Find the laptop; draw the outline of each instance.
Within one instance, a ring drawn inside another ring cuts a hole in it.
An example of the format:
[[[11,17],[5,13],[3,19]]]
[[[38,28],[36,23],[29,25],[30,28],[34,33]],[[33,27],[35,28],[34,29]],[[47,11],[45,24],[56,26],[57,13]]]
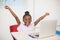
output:
[[[40,22],[40,27],[39,38],[44,38],[56,35],[56,32],[57,20],[42,20],[44,21]]]

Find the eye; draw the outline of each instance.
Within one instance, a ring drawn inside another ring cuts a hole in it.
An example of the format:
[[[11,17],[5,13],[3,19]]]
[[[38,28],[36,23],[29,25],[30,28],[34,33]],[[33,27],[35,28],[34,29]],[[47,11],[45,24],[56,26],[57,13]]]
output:
[[[25,20],[27,20],[26,18]]]
[[[30,17],[29,20],[31,20]]]

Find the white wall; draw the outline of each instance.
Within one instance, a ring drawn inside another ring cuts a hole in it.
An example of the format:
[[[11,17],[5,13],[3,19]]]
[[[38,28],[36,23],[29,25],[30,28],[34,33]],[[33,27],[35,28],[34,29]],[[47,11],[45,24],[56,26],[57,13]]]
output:
[[[57,25],[60,25],[60,0],[35,0],[35,20],[47,12],[49,12],[51,14],[44,19],[45,20],[57,20]]]
[[[8,21],[11,21],[9,20],[11,16],[8,16],[10,15],[6,12],[8,11],[6,11],[2,8],[0,8],[0,40],[12,40],[11,33],[10,35],[9,28],[9,23],[12,23]]]

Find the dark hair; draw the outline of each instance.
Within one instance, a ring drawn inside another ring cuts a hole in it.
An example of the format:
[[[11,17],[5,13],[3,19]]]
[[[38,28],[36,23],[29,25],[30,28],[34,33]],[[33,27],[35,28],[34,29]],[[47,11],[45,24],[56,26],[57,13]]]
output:
[[[29,13],[29,11],[26,11],[23,17],[23,20],[25,16],[30,16],[31,17],[31,15]]]

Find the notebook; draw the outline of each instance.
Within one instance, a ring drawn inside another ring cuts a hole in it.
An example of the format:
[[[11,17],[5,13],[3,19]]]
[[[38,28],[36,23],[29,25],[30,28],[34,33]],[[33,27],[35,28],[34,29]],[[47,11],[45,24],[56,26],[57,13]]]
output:
[[[40,27],[39,38],[43,38],[52,36],[56,34],[56,32],[57,20],[45,20],[40,23]]]

